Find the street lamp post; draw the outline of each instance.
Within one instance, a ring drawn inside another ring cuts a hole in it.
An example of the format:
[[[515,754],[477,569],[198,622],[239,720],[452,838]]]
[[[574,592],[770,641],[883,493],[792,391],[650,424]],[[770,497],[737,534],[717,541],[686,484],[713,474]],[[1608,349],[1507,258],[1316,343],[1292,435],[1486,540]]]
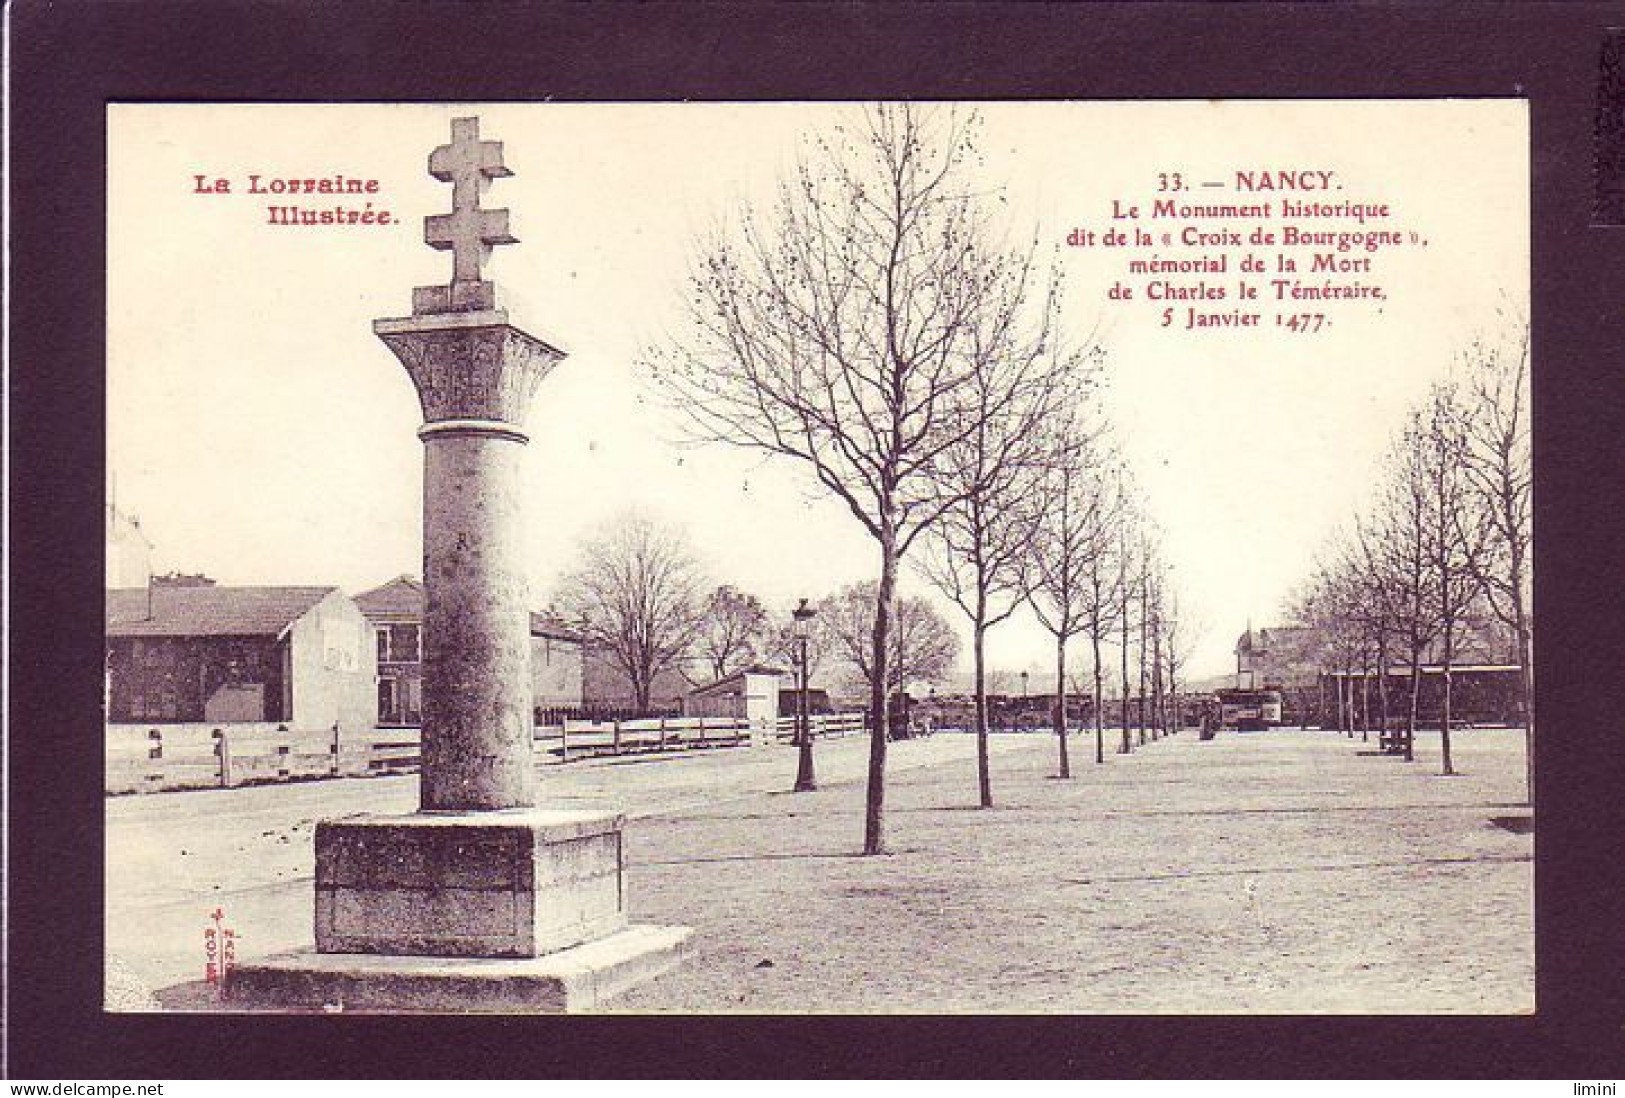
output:
[[[804,597],[792,612],[793,620],[792,633],[795,643],[799,684],[797,706],[797,737],[799,753],[798,768],[794,792],[816,791],[808,703],[809,683],[809,663],[808,650],[810,622],[816,613]]]

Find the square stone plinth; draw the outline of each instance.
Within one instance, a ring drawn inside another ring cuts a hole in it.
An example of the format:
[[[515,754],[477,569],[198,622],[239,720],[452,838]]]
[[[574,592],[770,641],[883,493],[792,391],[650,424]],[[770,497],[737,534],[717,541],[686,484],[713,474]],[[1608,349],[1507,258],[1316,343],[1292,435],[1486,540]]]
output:
[[[614,995],[676,967],[687,950],[691,931],[685,927],[630,926],[606,937],[539,958],[486,959],[329,954],[301,952],[283,954],[243,964],[232,970],[222,999],[203,1009],[254,1012],[462,1013],[467,1012],[538,1013],[578,1011],[595,1008]]]
[[[469,813],[423,813],[401,816],[358,816],[318,822],[316,831],[315,932],[317,952],[327,954],[390,954],[441,957],[535,957],[610,935],[626,925],[620,815],[528,809]]]

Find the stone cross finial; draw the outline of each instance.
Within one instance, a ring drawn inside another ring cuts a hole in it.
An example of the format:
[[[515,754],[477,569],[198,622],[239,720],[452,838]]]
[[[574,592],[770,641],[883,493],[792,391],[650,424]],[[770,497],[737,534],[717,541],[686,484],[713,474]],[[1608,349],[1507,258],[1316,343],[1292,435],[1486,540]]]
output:
[[[480,140],[478,117],[452,119],[452,141],[433,150],[428,162],[428,171],[435,179],[453,184],[452,213],[425,217],[423,238],[432,248],[453,251],[453,276],[450,285],[420,288],[414,291],[414,313],[470,311],[495,307],[494,284],[482,279],[482,268],[493,245],[518,243],[509,230],[508,209],[483,210],[479,204],[492,179],[513,174],[503,163],[502,142]]]

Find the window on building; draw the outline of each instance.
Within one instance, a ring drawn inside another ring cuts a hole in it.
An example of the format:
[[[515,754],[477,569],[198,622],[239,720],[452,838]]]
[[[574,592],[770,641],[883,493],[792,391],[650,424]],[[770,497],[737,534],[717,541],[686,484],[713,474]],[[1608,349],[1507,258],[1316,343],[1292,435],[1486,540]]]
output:
[[[391,626],[391,650],[393,658],[398,661],[417,661],[421,658],[419,641],[420,627],[415,624]]]
[[[381,662],[417,662],[421,660],[420,645],[420,626],[416,624],[393,624],[377,629],[378,653],[377,659]]]

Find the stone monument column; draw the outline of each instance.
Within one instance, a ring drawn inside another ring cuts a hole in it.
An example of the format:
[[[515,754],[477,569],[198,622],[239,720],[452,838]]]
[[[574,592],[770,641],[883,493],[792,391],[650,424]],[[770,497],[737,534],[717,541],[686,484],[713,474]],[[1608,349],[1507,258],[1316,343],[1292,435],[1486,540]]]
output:
[[[404,365],[418,393],[425,424],[417,432],[424,445],[424,687],[421,806],[427,812],[527,807],[535,803],[529,656],[529,607],[522,539],[519,464],[527,438],[521,427],[535,389],[564,353],[510,324],[481,268],[495,245],[513,244],[507,209],[482,210],[480,200],[494,179],[509,176],[500,142],[480,140],[476,117],[452,122],[452,141],[430,154],[429,174],[453,185],[451,214],[426,217],[425,242],[453,253],[452,282],[414,290],[412,317],[374,321],[375,332]]]
[[[689,932],[684,928],[627,926],[620,814],[538,809],[533,733],[528,599],[521,499],[524,417],[537,386],[565,353],[510,323],[482,269],[494,245],[513,244],[507,210],[481,208],[491,181],[508,175],[501,142],[480,140],[478,118],[452,121],[452,139],[429,156],[429,174],[453,185],[451,213],[425,218],[425,243],[454,254],[451,282],[414,290],[411,317],[375,320],[373,330],[404,366],[418,392],[422,412],[425,618],[420,810],[411,816],[359,816],[320,821],[316,828],[315,949],[237,966],[227,990],[230,997],[247,1006],[405,1010],[556,1010],[582,1007],[676,963]]]

